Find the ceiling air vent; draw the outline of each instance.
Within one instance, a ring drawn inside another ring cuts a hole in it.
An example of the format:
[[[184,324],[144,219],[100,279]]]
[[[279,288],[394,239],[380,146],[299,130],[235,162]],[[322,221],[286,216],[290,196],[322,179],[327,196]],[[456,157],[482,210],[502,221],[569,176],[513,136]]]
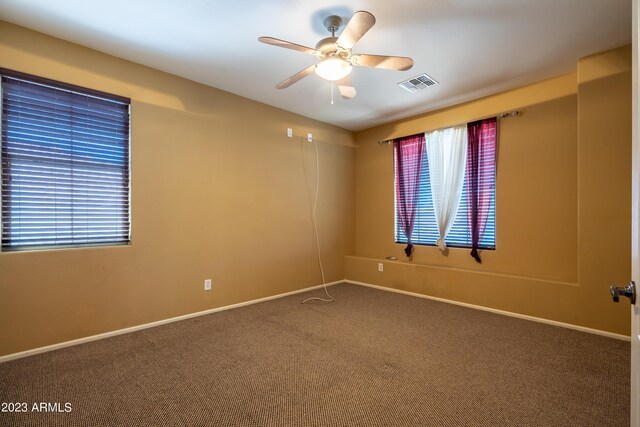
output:
[[[409,79],[402,82],[398,83],[399,86],[412,93],[414,93],[427,88],[438,84],[437,81],[426,74],[422,74],[417,76]]]

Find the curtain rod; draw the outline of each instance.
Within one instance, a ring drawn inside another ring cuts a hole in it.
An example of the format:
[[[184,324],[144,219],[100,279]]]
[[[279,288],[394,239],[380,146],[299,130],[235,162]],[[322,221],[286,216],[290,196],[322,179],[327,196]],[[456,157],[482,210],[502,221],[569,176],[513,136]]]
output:
[[[474,120],[471,122],[475,121],[482,120],[494,117],[500,118],[501,119],[513,117],[518,117],[522,115],[522,111],[518,110],[513,110],[513,111],[502,113],[494,116],[490,116],[479,119]],[[395,139],[401,138],[407,136],[411,136],[409,135],[404,135],[406,136],[402,136],[391,139],[380,141],[377,143],[381,145],[384,144],[388,144],[392,143]],[[451,125],[453,126],[448,126],[451,127],[456,125]]]

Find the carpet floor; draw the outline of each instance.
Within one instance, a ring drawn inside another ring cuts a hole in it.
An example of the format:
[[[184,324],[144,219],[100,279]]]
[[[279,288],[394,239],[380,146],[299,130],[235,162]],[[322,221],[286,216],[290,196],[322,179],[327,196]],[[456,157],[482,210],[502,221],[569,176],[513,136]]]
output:
[[[344,283],[329,289],[336,299],[334,303],[300,302],[310,294],[301,294],[182,321],[0,364],[0,403],[27,403],[27,412],[0,412],[0,426],[15,426],[434,426],[442,427],[481,426],[593,426],[629,426],[630,374],[630,346],[628,342],[442,303]]]

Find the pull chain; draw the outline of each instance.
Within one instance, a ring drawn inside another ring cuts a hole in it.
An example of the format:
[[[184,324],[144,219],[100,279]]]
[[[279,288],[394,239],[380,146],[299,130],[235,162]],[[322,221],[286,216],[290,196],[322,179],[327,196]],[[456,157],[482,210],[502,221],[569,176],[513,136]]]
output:
[[[332,80],[331,85],[331,105],[335,104],[334,103],[334,83]]]

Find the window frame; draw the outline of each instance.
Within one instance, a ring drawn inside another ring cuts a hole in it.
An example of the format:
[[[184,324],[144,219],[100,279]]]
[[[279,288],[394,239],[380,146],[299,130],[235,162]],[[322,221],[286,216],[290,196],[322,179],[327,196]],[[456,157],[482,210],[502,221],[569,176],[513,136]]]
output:
[[[494,169],[493,174],[494,184],[492,205],[493,207],[493,245],[479,244],[478,249],[485,250],[495,251],[497,244],[497,173],[497,165],[499,130],[498,123],[496,120],[496,128],[495,143],[496,151],[494,159]],[[407,245],[407,239],[400,227],[398,223],[397,195],[396,190],[397,183],[395,177],[395,172],[396,162],[394,153],[392,160],[392,165],[394,172],[393,188],[394,198],[394,205],[393,209],[394,213],[394,243]],[[423,187],[430,188],[429,179],[430,179],[427,153],[425,149],[424,156],[424,169],[423,173],[426,174],[427,179],[420,181],[421,185],[421,192]],[[411,243],[415,246],[437,247],[436,241],[438,237],[431,243],[416,240],[415,231],[419,217],[417,214],[416,219],[416,225],[414,225],[414,232]],[[448,248],[465,249],[472,249],[472,243],[462,244],[458,242],[454,242],[450,243],[446,238],[445,240]],[[466,197],[466,175],[467,171],[465,166],[465,175],[463,191],[461,197]],[[433,131],[445,129],[451,126],[435,129]],[[459,214],[459,211],[454,222],[455,223]],[[437,232],[437,225],[434,224]],[[392,144],[391,139],[388,143]],[[469,235],[470,230],[467,228]],[[399,237],[404,236],[404,239]]]
[[[132,191],[131,184],[132,179],[131,168],[131,99],[126,97],[72,84],[0,67],[0,78],[8,78],[22,80],[33,84],[46,86],[84,96],[115,102],[125,106],[126,114],[126,138],[123,138],[125,150],[123,157],[125,167],[126,189],[122,191],[123,198],[126,202],[127,207],[121,212],[126,212],[126,239],[115,241],[49,244],[4,246],[0,242],[0,253],[7,253],[88,248],[121,247],[131,245],[132,225],[131,215],[132,211],[131,195]],[[0,163],[4,161],[2,155],[5,145],[3,133],[4,113],[4,98],[3,94],[4,86],[0,80],[0,107],[3,111],[0,115]],[[5,220],[3,207],[2,184],[0,177],[0,237],[3,236],[3,221]],[[5,166],[0,164],[0,175]],[[55,226],[51,228],[56,230]]]

